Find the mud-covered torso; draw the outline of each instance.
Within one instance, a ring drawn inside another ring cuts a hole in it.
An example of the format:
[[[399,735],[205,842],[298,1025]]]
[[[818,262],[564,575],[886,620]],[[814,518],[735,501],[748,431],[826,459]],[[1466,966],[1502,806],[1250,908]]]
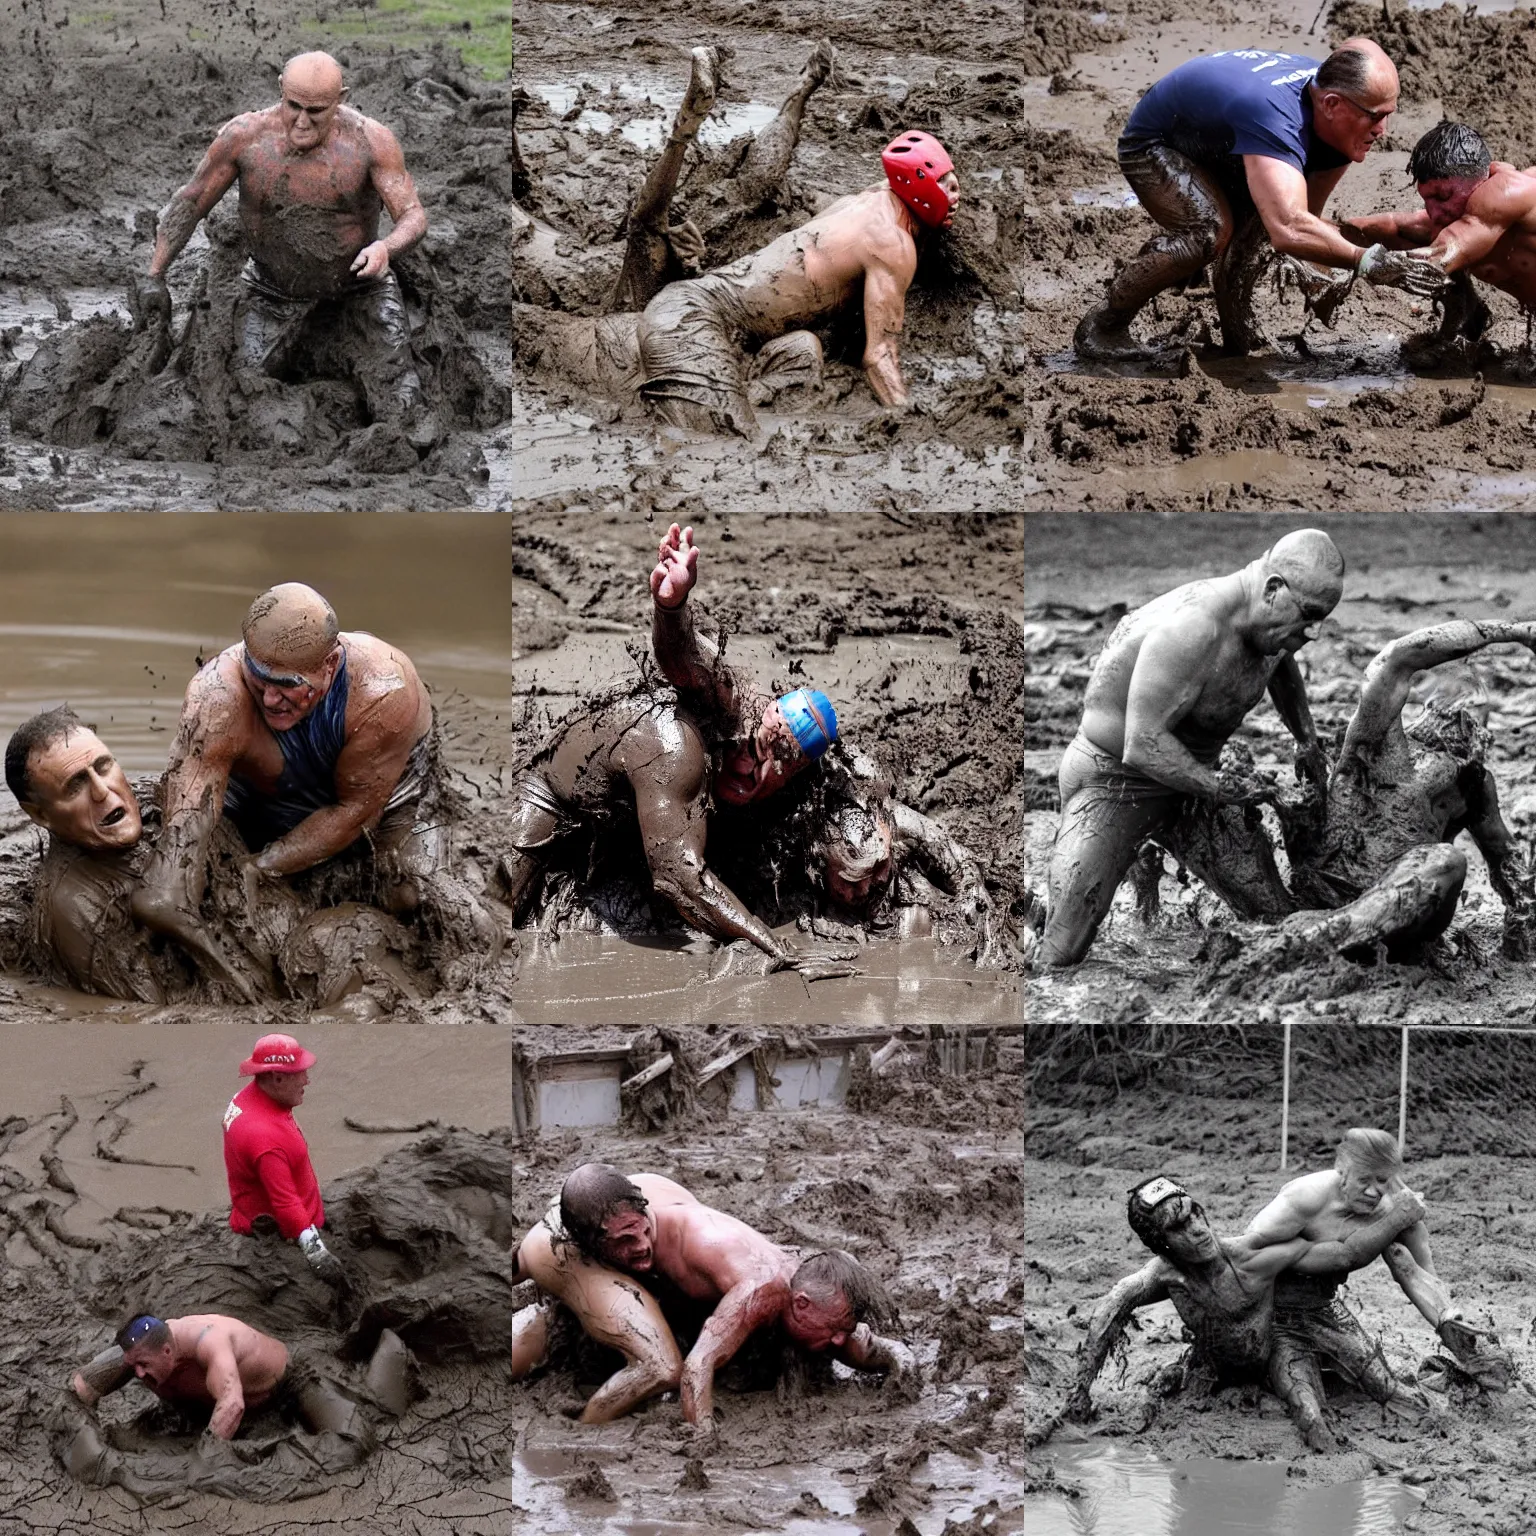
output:
[[[689,786],[708,768],[709,755],[697,725],[687,712],[661,695],[642,695],[618,701],[565,724],[534,764],[560,802],[585,817],[610,814],[621,800],[633,800],[632,779],[643,774],[664,791],[678,785],[689,799]]]
[[[1269,1281],[1244,1280],[1230,1264],[1221,1264],[1209,1275],[1183,1273],[1166,1264],[1164,1278],[1173,1304],[1194,1339],[1198,1352],[1213,1364],[1235,1370],[1248,1370],[1266,1363],[1272,1342],[1273,1286]]]
[[[353,285],[351,265],[358,252],[377,237],[382,202],[372,180],[373,158],[361,113],[342,106],[328,141],[304,155],[291,152],[279,124],[266,125],[239,157],[239,214],[249,250],[266,282],[294,297],[327,297]]]

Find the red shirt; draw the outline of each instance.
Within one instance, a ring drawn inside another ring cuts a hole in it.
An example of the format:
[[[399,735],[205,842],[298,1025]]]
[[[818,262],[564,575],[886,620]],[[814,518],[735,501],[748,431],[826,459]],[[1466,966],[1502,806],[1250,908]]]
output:
[[[292,1241],[309,1226],[324,1224],[324,1209],[304,1137],[290,1110],[273,1102],[254,1080],[232,1098],[223,1118],[225,1160],[232,1205],[230,1225],[235,1232],[250,1233],[254,1218],[265,1213],[273,1216],[283,1237]]]

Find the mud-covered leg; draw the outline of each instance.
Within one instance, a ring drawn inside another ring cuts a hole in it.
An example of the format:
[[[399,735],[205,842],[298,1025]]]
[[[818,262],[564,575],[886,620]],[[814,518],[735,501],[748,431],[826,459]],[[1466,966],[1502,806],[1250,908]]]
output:
[[[1536,954],[1536,891],[1528,858],[1521,850],[1503,819],[1498,800],[1497,784],[1490,770],[1480,762],[1468,764],[1457,778],[1467,809],[1465,823],[1487,864],[1490,881],[1504,903],[1503,953],[1510,959],[1525,960]]]
[[[731,181],[732,196],[743,208],[756,208],[765,203],[782,201],[786,178],[799,137],[807,104],[814,92],[825,83],[836,67],[836,54],[829,40],[821,39],[805,66],[800,85],[784,102],[778,114],[756,134],[740,167]]]
[[[1324,1418],[1325,1393],[1317,1360],[1310,1350],[1296,1341],[1277,1333],[1269,1361],[1269,1377],[1273,1389],[1281,1397],[1309,1448],[1324,1453],[1333,1453],[1338,1445]]]
[[[1273,848],[1257,806],[1188,805],[1176,823],[1158,839],[1225,902],[1237,916],[1246,920],[1277,920],[1295,912],[1297,904],[1280,877]]]
[[[1490,309],[1477,292],[1473,281],[1464,273],[1456,273],[1437,299],[1443,313],[1438,330],[1406,338],[1402,344],[1402,352],[1416,363],[1429,365],[1472,358],[1493,317]]]
[[[1423,845],[1404,855],[1377,883],[1348,905],[1329,913],[1305,912],[1295,914],[1282,925],[1283,938],[1306,945],[1323,944],[1337,951],[1386,945],[1391,956],[1406,955],[1443,932],[1452,920],[1467,871],[1466,858],[1451,844]]]
[[[1266,348],[1270,341],[1258,323],[1254,310],[1254,296],[1260,280],[1269,269],[1273,257],[1268,235],[1257,212],[1251,209],[1212,266],[1212,283],[1223,340],[1223,351],[1229,355],[1240,356]]]
[[[511,1328],[511,1376],[514,1381],[522,1380],[547,1363],[550,1355],[553,1322],[560,1303],[551,1300],[531,1304],[520,1309],[513,1317]]]

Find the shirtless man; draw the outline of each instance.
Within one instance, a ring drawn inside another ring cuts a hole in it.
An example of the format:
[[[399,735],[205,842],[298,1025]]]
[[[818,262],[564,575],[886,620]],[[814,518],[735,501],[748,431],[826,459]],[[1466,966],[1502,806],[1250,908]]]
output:
[[[1444,289],[1445,321],[1436,340],[1445,343],[1460,335],[1475,342],[1489,323],[1489,311],[1467,281],[1472,276],[1510,294],[1528,311],[1536,306],[1536,167],[1522,171],[1507,162],[1494,162],[1480,133],[1467,125],[1446,121],[1420,137],[1407,166],[1425,206],[1418,212],[1383,213],[1356,217],[1343,226],[1344,233],[1361,244],[1374,242],[1393,250],[1405,250],[1430,275],[1456,281]]]
[[[794,1343],[811,1352],[828,1352],[854,1369],[911,1377],[916,1365],[907,1346],[872,1333],[868,1321],[895,1315],[880,1285],[849,1255],[832,1250],[801,1261],[732,1216],[703,1205],[686,1189],[659,1174],[627,1177],[607,1164],[586,1164],[566,1178],[558,1204],[525,1237],[517,1252],[516,1273],[535,1281],[547,1299],[521,1310],[513,1321],[513,1379],[521,1379],[547,1361],[560,1305],[570,1310],[590,1337],[625,1354],[628,1363],[588,1401],[582,1422],[605,1423],[660,1392],[679,1387],[684,1418],[692,1425],[712,1423],[714,1375],[757,1331],[779,1325]],[[625,1276],[662,1283],[711,1310],[685,1360],[655,1297]]]
[[[321,336],[341,343],[341,365],[358,380],[373,420],[399,423],[416,446],[429,445],[436,431],[424,410],[420,381],[412,361],[406,309],[390,260],[417,244],[427,231],[427,220],[396,138],[388,128],[348,106],[341,67],[326,53],[312,52],[288,60],[280,81],[282,100],[272,107],[238,116],[222,128],[192,178],[162,210],[149,272],[136,297],[141,323],[169,324],[171,302],[164,275],[204,217],[238,181],[240,219],[249,254],[235,327],[239,362],[245,368],[280,378],[310,361]],[[385,238],[378,235],[381,210],[388,210],[394,226]]]
[[[620,394],[636,389],[662,423],[700,431],[755,432],[756,421],[747,393],[749,361],[745,346],[758,347],[758,365],[821,367],[821,345],[809,328],[854,302],[862,304],[865,326],[864,374],[881,405],[903,409],[910,401],[897,356],[907,291],[917,269],[918,243],[950,227],[960,200],[958,180],[944,146],[926,133],[903,133],[888,145],[882,157],[888,180],[845,198],[753,254],[662,289],[638,315],[573,320],[551,337],[550,366],[594,388]]]
[[[1368,1263],[1421,1218],[1424,1206],[1417,1194],[1401,1185],[1387,1198],[1372,1200],[1370,1217],[1329,1238],[1295,1232],[1282,1242],[1253,1235],[1223,1239],[1211,1229],[1202,1206],[1174,1179],[1156,1175],[1129,1192],[1127,1216],[1134,1233],[1157,1257],[1118,1283],[1095,1307],[1079,1356],[1076,1381],[1064,1409],[1065,1417],[1082,1420],[1092,1412],[1090,1388],[1135,1310],[1169,1298],[1195,1339],[1195,1362],[1219,1378],[1268,1379],[1296,1414],[1298,1426],[1312,1449],[1331,1450],[1334,1442],[1321,1417],[1321,1386],[1314,1404],[1292,1391],[1293,1357],[1280,1348],[1277,1321],[1277,1291],[1289,1276],[1325,1275]],[[1364,1389],[1379,1402],[1423,1407],[1423,1401],[1405,1388],[1370,1348],[1348,1356]]]
[[[205,665],[189,684],[165,782],[164,828],[159,846],[133,901],[134,916],[147,927],[175,939],[223,978],[248,991],[248,983],[230,967],[197,915],[206,884],[210,838],[222,814],[235,823],[252,854],[246,868],[248,882],[277,879],[321,864],[367,836],[385,876],[384,905],[397,912],[413,910],[431,879],[430,858],[415,835],[416,808],[431,773],[433,712],[430,697],[408,657],[369,633],[339,631],[334,611],[321,595],[303,584],[284,583],[255,599],[243,624],[243,640]]]
[[[1297,772],[1320,782],[1326,769],[1295,657],[1342,596],[1343,559],[1326,533],[1305,529],[1285,536],[1263,555],[1234,575],[1186,584],[1128,614],[1113,632],[1089,679],[1079,732],[1064,754],[1060,775],[1062,813],[1049,869],[1049,911],[1038,963],[1049,968],[1081,961],[1144,839],[1165,843],[1244,916],[1281,916],[1295,908],[1278,880],[1247,878],[1250,866],[1273,867],[1273,854],[1256,816],[1243,811],[1273,793],[1262,785],[1234,782],[1217,769],[1223,745],[1266,691],[1297,743]],[[1216,825],[1220,859],[1204,859],[1190,834],[1191,822]],[[1276,909],[1253,905],[1276,890],[1284,899]]]
[[[1468,1331],[1444,1281],[1435,1273],[1422,1209],[1383,1246],[1374,1240],[1385,1212],[1402,1210],[1401,1199],[1407,1193],[1396,1139],[1379,1129],[1353,1128],[1341,1139],[1334,1167],[1293,1179],[1252,1219],[1243,1238],[1262,1254],[1284,1250],[1297,1240],[1319,1243],[1312,1261],[1278,1277],[1275,1286],[1275,1335],[1271,1377],[1312,1443],[1327,1449],[1328,1434],[1322,1420],[1323,1389],[1320,1363],[1349,1378],[1369,1379],[1382,1370],[1378,1351],[1353,1316],[1334,1298],[1337,1287],[1379,1255],[1401,1288],[1459,1359],[1468,1353]]]
[[[213,1313],[161,1320],[149,1315],[136,1315],[118,1332],[114,1344],[73,1375],[73,1393],[89,1408],[136,1378],[163,1400],[212,1409],[207,1430],[223,1441],[235,1438],[247,1409],[259,1408],[277,1395],[290,1395],[311,1430],[361,1434],[363,1428],[356,1408],[306,1370],[292,1372],[290,1351],[281,1341],[263,1334],[239,1319]]]

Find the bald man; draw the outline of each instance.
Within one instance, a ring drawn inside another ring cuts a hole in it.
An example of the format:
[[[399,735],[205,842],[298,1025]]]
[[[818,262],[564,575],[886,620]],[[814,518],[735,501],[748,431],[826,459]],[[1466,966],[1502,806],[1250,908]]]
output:
[[[1294,657],[1341,598],[1344,562],[1329,536],[1315,529],[1292,532],[1243,569],[1228,576],[1188,583],[1128,614],[1113,632],[1089,679],[1079,731],[1063,757],[1060,773],[1061,819],[1050,862],[1048,917],[1038,962],[1043,967],[1075,965],[1085,954],[1141,844],[1149,838],[1168,847],[1243,917],[1281,917],[1294,908],[1279,880],[1243,879],[1250,864],[1273,866],[1273,853],[1252,806],[1274,795],[1270,786],[1217,770],[1224,745],[1266,691],[1297,743],[1297,773],[1322,785],[1327,771]]]
[[[250,880],[282,878],[325,862],[367,836],[385,876],[384,904],[406,911],[420,899],[411,847],[416,808],[431,772],[433,710],[428,692],[405,653],[364,632],[340,632],[331,604],[309,586],[287,582],[257,597],[245,619],[242,640],[205,665],[188,686],[164,786],[164,833],[132,908],[137,921],[173,938],[219,970],[218,957],[198,913],[206,883],[210,839],[221,814],[231,818],[253,854],[246,869]],[[246,989],[234,971],[221,978]]]
[[[1246,261],[1261,234],[1275,252],[1357,272],[1370,283],[1430,293],[1444,283],[1404,254],[1375,243],[1363,251],[1321,212],[1351,163],[1359,163],[1385,131],[1399,99],[1397,70],[1376,42],[1349,38],[1324,61],[1258,48],[1219,52],[1191,59],[1155,83],[1139,100],[1118,143],[1119,163],[1128,184],[1160,230],[1112,279],[1104,302],[1082,318],[1073,341],[1079,357],[1100,360],[1143,360],[1156,352],[1132,336],[1130,324],[1149,299],[1211,267],[1225,351],[1244,354],[1265,344],[1249,313],[1250,281],[1244,282]]]
[[[423,238],[428,223],[398,142],[390,129],[345,104],[347,93],[340,66],[327,53],[313,52],[290,58],[280,80],[282,98],[276,105],[236,117],[221,129],[190,181],[162,209],[151,265],[135,296],[141,323],[168,324],[172,309],[165,274],[200,222],[236,182],[239,188],[239,215],[249,256],[235,320],[239,365],[277,378],[330,364],[359,385],[373,421],[397,421],[419,447],[434,435],[411,354],[408,318],[391,261]],[[387,210],[394,226],[383,239],[378,234],[381,210]]]

